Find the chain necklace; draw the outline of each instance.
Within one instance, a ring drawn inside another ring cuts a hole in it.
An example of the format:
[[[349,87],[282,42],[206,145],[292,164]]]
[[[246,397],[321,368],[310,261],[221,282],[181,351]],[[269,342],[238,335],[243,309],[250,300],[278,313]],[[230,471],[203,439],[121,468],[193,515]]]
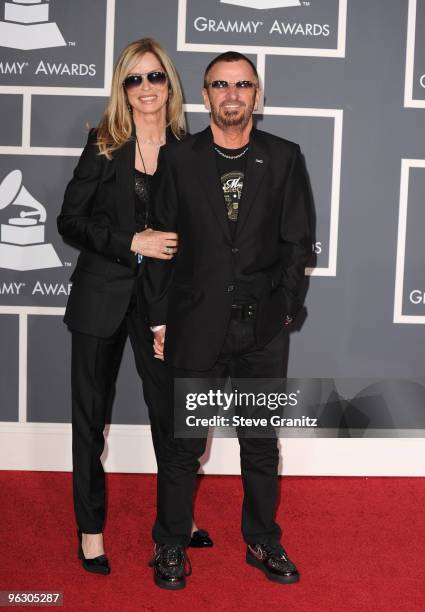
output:
[[[139,139],[136,133],[136,140],[139,153],[142,163],[145,175],[146,173],[147,175],[146,168],[142,154],[141,149],[139,142]]]
[[[142,163],[144,171],[145,176],[147,176],[146,168],[144,160],[142,154],[137,133],[136,136],[136,140],[139,153]],[[150,205],[150,186],[149,181],[146,177],[145,180],[145,187],[147,195],[147,201]],[[149,207],[147,204],[145,214],[145,230],[148,226]]]
[[[164,138],[157,142],[156,142],[151,139],[145,139],[141,138],[138,136],[136,136],[138,140],[141,144],[150,145],[152,145],[158,147],[158,148],[162,146],[166,142]]]
[[[136,130],[136,137],[139,143],[141,144],[148,145],[152,145],[158,147],[158,148],[165,144],[166,140],[165,135],[158,141],[156,141],[150,138],[144,138],[139,135]]]
[[[245,155],[249,148],[249,146],[247,146],[240,154],[233,156],[226,154],[221,151],[216,147],[214,147],[214,150],[221,156],[227,159],[234,160],[240,158]]]

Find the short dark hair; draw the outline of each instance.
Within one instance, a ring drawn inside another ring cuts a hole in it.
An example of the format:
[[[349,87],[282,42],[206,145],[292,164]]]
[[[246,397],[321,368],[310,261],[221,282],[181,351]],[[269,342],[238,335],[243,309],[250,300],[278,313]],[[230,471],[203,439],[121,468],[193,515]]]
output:
[[[205,89],[208,85],[207,78],[209,72],[213,66],[219,62],[233,62],[243,60],[247,62],[251,67],[256,78],[258,81],[258,73],[256,67],[250,59],[246,56],[238,52],[234,51],[226,51],[213,59],[208,65],[205,70],[204,77],[204,85]]]

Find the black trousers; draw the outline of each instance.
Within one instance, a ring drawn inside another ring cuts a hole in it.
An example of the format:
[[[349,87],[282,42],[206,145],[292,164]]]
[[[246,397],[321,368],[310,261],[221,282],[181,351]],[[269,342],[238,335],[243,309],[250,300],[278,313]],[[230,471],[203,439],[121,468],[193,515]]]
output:
[[[74,508],[78,527],[85,533],[98,533],[103,531],[105,519],[105,476],[100,458],[104,448],[104,438],[103,431],[111,410],[117,375],[125,341],[129,335],[134,354],[137,371],[142,381],[144,398],[147,405],[150,419],[153,443],[159,469],[160,471],[162,453],[167,444],[167,439],[173,435],[172,424],[172,380],[167,365],[153,357],[153,335],[146,321],[138,315],[134,295],[125,317],[117,331],[109,338],[100,338],[72,331],[72,370],[71,374],[72,394],[72,439]]]
[[[187,546],[190,540],[192,508],[192,500],[196,477],[200,465],[199,459],[205,451],[207,438],[192,439],[180,438],[173,441],[161,471],[158,475],[158,489],[157,518],[153,530],[153,538],[158,543],[176,543]],[[241,465],[241,471],[244,493],[242,512],[242,533],[245,541],[252,544],[263,541],[279,540],[282,532],[274,519],[276,509],[278,489],[278,469],[279,455],[276,437],[260,438],[239,438]],[[253,319],[241,320],[231,319],[220,355],[213,368],[207,371],[196,371],[173,368],[173,378],[221,378],[229,376],[237,378],[279,378],[285,376],[288,335],[284,328],[265,346],[260,349],[256,347],[254,335],[254,323]]]

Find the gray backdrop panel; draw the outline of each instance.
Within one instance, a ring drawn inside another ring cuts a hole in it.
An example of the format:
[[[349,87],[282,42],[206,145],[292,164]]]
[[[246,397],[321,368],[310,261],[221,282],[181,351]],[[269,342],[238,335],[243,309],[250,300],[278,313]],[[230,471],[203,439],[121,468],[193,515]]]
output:
[[[89,127],[93,127],[97,125],[105,107],[106,97],[46,96],[35,96],[32,105],[31,146],[63,147],[65,142],[67,147],[83,147],[86,141]],[[78,162],[76,157],[74,163]]]
[[[422,1],[417,3],[416,21],[414,67],[413,92],[413,99],[425,100],[425,5]]]
[[[69,157],[3,155],[0,158],[0,173],[1,179],[13,171],[20,170],[22,178],[21,189],[25,189],[22,196],[22,205],[12,204],[0,210],[0,223],[10,227],[10,219],[17,219],[21,213],[32,212],[29,195],[46,209],[46,220],[44,225],[44,247],[48,246],[56,256],[57,267],[38,269],[39,261],[29,247],[24,257],[26,264],[35,268],[31,270],[21,271],[10,269],[0,269],[0,282],[10,282],[15,281],[20,284],[20,290],[2,297],[2,305],[60,307],[66,305],[70,272],[73,268],[78,254],[75,249],[65,244],[57,232],[56,219],[61,207],[64,189],[71,176],[77,158]],[[13,266],[14,256],[12,253],[9,257],[9,263]]]
[[[323,0],[319,3],[312,3],[308,8],[303,6],[280,8],[264,11],[256,9],[217,3],[210,0],[188,0],[186,18],[186,43],[252,45],[282,47],[307,47],[335,49],[337,44],[338,0]],[[306,35],[309,30],[312,36]]]
[[[2,75],[2,84],[27,86],[84,87],[102,87],[104,82],[105,31],[106,23],[106,0],[74,0],[70,3],[66,0],[55,0],[49,3],[49,23],[56,23],[62,37],[64,45],[41,49],[17,50],[1,46],[1,62],[19,62],[20,67],[16,72]],[[24,30],[16,36],[18,40],[28,35]],[[1,19],[5,12],[2,7]]]
[[[22,132],[22,96],[8,95],[0,95],[0,103],[1,107],[0,120],[0,146],[16,146],[21,144]]]
[[[424,242],[425,214],[424,198],[425,190],[425,168],[414,168],[410,170],[409,192],[407,218],[407,229],[405,261],[405,286],[403,306],[403,314],[410,315],[420,315],[425,316],[425,294],[424,267],[415,255],[422,250]]]
[[[28,404],[27,413],[29,422],[70,422],[71,415],[70,377],[71,373],[71,340],[70,335],[63,324],[60,317],[54,316],[38,316],[28,316],[28,369],[31,374],[28,378]]]
[[[0,315],[0,333],[2,350],[0,352],[0,391],[1,389],[0,413],[2,421],[18,421],[19,403],[18,356],[19,334],[19,322],[17,316],[9,315]],[[3,296],[4,286],[0,283],[1,299]]]

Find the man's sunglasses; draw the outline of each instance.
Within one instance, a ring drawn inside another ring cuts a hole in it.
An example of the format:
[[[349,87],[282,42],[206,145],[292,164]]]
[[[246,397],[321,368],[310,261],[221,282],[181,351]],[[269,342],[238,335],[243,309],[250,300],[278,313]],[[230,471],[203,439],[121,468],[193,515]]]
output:
[[[250,89],[258,87],[256,83],[249,80],[242,80],[235,82],[229,82],[225,80],[214,80],[207,84],[207,87],[210,87],[214,89],[227,89],[231,86],[235,86],[238,89]]]
[[[153,71],[148,73],[142,74],[132,74],[128,76],[124,79],[123,84],[124,88],[128,91],[134,89],[138,87],[143,83],[143,79],[146,77],[150,84],[155,85],[162,85],[166,82],[167,78],[166,72],[158,71]]]

